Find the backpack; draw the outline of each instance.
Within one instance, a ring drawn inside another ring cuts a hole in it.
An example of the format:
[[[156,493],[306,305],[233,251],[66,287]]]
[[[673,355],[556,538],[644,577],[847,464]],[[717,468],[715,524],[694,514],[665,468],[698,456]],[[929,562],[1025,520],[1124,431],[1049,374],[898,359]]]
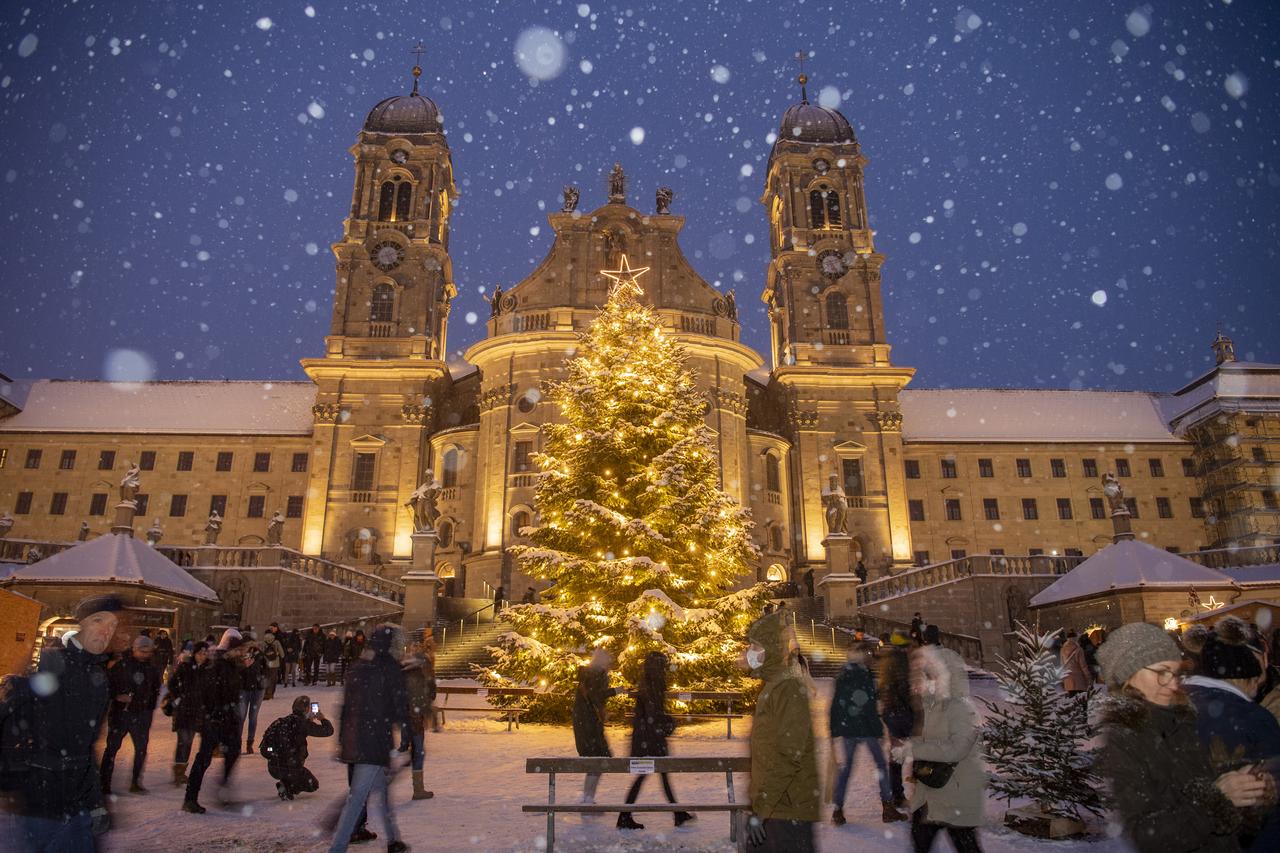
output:
[[[259,744],[260,754],[270,762],[283,762],[291,749],[289,734],[292,715],[276,719],[268,727],[264,733]]]

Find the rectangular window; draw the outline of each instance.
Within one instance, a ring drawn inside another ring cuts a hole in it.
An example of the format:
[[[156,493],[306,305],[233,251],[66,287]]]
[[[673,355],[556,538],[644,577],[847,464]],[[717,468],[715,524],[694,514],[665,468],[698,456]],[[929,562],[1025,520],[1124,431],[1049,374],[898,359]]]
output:
[[[1029,548],[1029,556],[1040,556],[1044,555],[1044,548]]]
[[[1280,509],[1280,503],[1277,498],[1277,493],[1273,490],[1263,490],[1261,494],[1265,508],[1269,510],[1273,510]]]
[[[108,497],[107,493],[94,493],[91,497],[89,512],[89,516],[101,516],[105,515]]]
[[[994,498],[984,498],[983,501],[984,516],[986,520],[999,520],[1000,516],[998,499]]]
[[[991,458],[980,458],[978,462],[979,477],[984,478],[990,478],[994,477],[993,462]]]
[[[1176,546],[1166,546],[1164,550],[1169,553],[1176,554],[1180,553],[1180,547]]]
[[[247,517],[252,518],[260,518],[264,516],[265,504],[265,495],[251,495],[248,500]]]
[[[176,470],[181,471],[189,471],[193,470],[194,460],[194,451],[180,451],[177,460]]]
[[[861,461],[856,459],[842,459],[843,486],[847,495],[861,496],[865,494],[865,490],[861,467]]]
[[[216,512],[219,516],[226,517],[227,499],[227,495],[212,495],[210,499],[210,515]]]
[[[964,559],[967,555],[967,551],[964,549],[951,549],[950,556],[951,554],[951,559],[955,560]]]
[[[1182,472],[1185,477],[1195,477],[1195,464],[1193,458],[1182,458],[1181,461]]]
[[[1156,501],[1158,517],[1166,519],[1172,518],[1173,514],[1169,498],[1165,497],[1157,497]]]
[[[271,452],[256,452],[254,458],[253,471],[257,473],[265,473],[270,471]]]
[[[149,494],[139,494],[135,498],[137,507],[136,514],[139,516],[146,515],[149,504]]]
[[[525,472],[531,469],[532,441],[517,441],[514,446],[513,459],[513,470],[517,472]]]
[[[20,515],[30,514],[33,499],[33,492],[27,491],[22,491],[17,494],[15,502],[14,513]]]
[[[184,517],[186,513],[188,497],[186,494],[175,494],[171,496],[169,512],[169,517]]]
[[[914,521],[925,521],[925,516],[924,504],[923,500],[913,500],[908,500],[909,520]]]
[[[74,469],[77,453],[75,450],[63,450],[60,457],[59,465],[59,469],[64,470],[70,470]]]
[[[99,455],[98,466],[98,470],[113,470],[115,463],[116,451],[112,450],[102,450]]]
[[[1201,519],[1205,518],[1205,510],[1203,498],[1199,497],[1189,497],[1190,514],[1194,518]]]
[[[920,479],[920,471],[919,460],[904,460],[904,471],[906,479]]]
[[[929,551],[925,550],[917,550],[913,552],[915,565],[920,566],[928,565],[930,560],[929,555]]]
[[[29,469],[39,469],[42,457],[42,450],[38,449],[29,449],[26,456],[24,468]]]
[[[1064,551],[1064,556],[1071,557],[1082,557],[1083,553],[1081,549],[1075,548],[1066,548]]]
[[[1131,477],[1131,470],[1129,460],[1121,458],[1115,460],[1116,470],[1116,477]]]
[[[994,556],[1004,556],[1006,552],[1004,548],[991,548],[988,553]]]
[[[1056,500],[1058,516],[1059,520],[1069,520],[1073,519],[1073,512],[1071,502],[1069,498],[1060,498]]]
[[[147,471],[154,470],[156,458],[156,451],[141,451],[139,461],[139,469]]]
[[[1065,460],[1060,458],[1055,458],[1050,460],[1051,466],[1051,475],[1055,478],[1065,478],[1067,475]]]
[[[1137,498],[1125,498],[1125,504],[1129,511],[1131,518],[1138,518],[1139,516]]]
[[[959,499],[945,499],[945,509],[946,519],[950,521],[958,521],[962,520],[961,503]]]
[[[1022,501],[1022,511],[1024,520],[1038,520],[1038,509],[1036,499],[1032,498],[1024,498]]]
[[[1029,459],[1021,458],[1016,460],[1016,464],[1017,476],[1024,479],[1032,477],[1031,463]]]
[[[216,456],[215,471],[220,472],[228,472],[232,471],[234,458],[234,453],[227,451],[219,451]]]
[[[299,473],[308,472],[309,454],[305,452],[292,454],[291,471],[295,473]]]
[[[54,492],[51,498],[49,513],[51,515],[61,515],[65,514],[67,505],[68,493],[64,492]]]
[[[941,476],[945,479],[955,479],[957,475],[956,463],[954,459],[941,459]]]
[[[1164,477],[1163,461],[1158,458],[1149,458],[1148,463],[1150,476],[1155,477]]]
[[[372,491],[374,487],[376,457],[374,453],[357,453],[354,462],[352,482],[352,489],[356,491]]]
[[[1094,479],[1098,478],[1098,471],[1097,460],[1093,458],[1084,458],[1082,461],[1082,472],[1084,477],[1090,479]]]
[[[293,495],[287,497],[286,514],[286,518],[301,518],[303,514],[304,498],[302,495]]]
[[[1266,464],[1267,460],[1264,448],[1258,446],[1252,447],[1252,458],[1254,462]]]
[[[1105,505],[1103,499],[1099,498],[1090,498],[1089,501],[1091,518],[1096,519],[1106,519],[1106,514]]]

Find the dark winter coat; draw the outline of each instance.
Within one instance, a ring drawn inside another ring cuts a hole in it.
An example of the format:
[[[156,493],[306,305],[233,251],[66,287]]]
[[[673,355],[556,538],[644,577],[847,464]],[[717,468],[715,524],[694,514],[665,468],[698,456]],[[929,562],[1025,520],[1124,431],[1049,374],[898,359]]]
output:
[[[409,696],[405,675],[398,662],[385,649],[356,661],[348,671],[339,725],[341,742],[340,759],[348,763],[388,766],[395,732],[409,721]]]
[[[1202,684],[1184,684],[1184,689],[1196,710],[1197,730],[1202,748],[1208,755],[1214,776],[1248,765],[1266,761],[1276,773],[1276,759],[1280,758],[1280,724],[1265,708],[1231,691]],[[1255,814],[1253,808],[1245,812],[1245,826],[1240,839],[1251,849],[1266,850],[1280,850],[1280,809],[1271,808],[1264,814]]]
[[[198,667],[192,658],[178,664],[168,682],[168,690],[173,711],[173,730],[198,730],[204,718],[204,702],[202,685],[209,668],[207,663]]]
[[[1236,835],[1242,825],[1241,814],[1215,785],[1216,777],[1198,740],[1195,708],[1189,704],[1161,707],[1125,694],[1113,694],[1102,700],[1101,721],[1105,739],[1097,767],[1110,784],[1116,813],[1137,853],[1189,853],[1193,851],[1223,853],[1239,850]]]
[[[636,696],[631,746],[631,756],[668,756],[667,732],[672,724],[670,716],[666,713],[664,692],[657,689],[649,689],[644,684]]]
[[[205,725],[216,726],[239,726],[239,707],[242,681],[239,664],[221,652],[217,652],[207,664],[201,686],[204,711],[203,716]]]
[[[343,656],[343,642],[341,637],[334,636],[325,638],[323,648],[323,663],[341,663]]]
[[[34,679],[16,678],[6,684],[4,731],[0,737],[0,760],[5,765],[3,798],[5,809],[23,815],[61,819],[90,812],[102,805],[101,782],[93,748],[110,701],[109,678],[103,666],[107,656],[88,653],[72,639],[64,649],[49,649],[42,654]],[[33,679],[40,691],[31,689]]]
[[[174,658],[174,643],[168,635],[156,638],[154,642],[155,648],[153,662],[162,675]]]
[[[302,641],[301,652],[304,657],[311,658],[318,658],[322,656],[326,637],[322,631],[318,630],[309,629],[303,634]]]
[[[127,653],[108,668],[108,674],[112,699],[109,708],[109,718],[115,718],[125,713],[143,715],[152,713],[156,706],[159,696],[161,674],[151,661],[143,661]],[[128,702],[122,704],[116,697],[127,694],[130,698]]]
[[[905,647],[889,645],[883,652],[878,664],[878,679],[882,721],[892,737],[902,739],[910,737],[915,725],[915,711],[910,688],[910,677],[908,653]]]
[[[292,630],[284,635],[281,641],[283,649],[283,659],[285,663],[297,663],[301,652],[302,640],[300,635],[296,630]]]
[[[586,667],[580,668],[572,714],[572,721],[576,748],[579,756],[611,757],[611,751],[604,732],[606,716],[606,699],[617,694],[618,690],[609,686],[607,671]]]
[[[254,654],[250,662],[240,667],[240,690],[245,691],[256,691],[264,688],[264,678],[266,674],[266,663],[264,657],[260,654]]]
[[[291,714],[279,720],[281,727],[280,736],[281,751],[269,761],[271,765],[287,768],[299,768],[304,766],[309,754],[307,739],[311,737],[331,737],[334,733],[334,727],[328,719],[319,720],[310,718],[305,707],[301,712],[296,708]]]
[[[865,665],[848,661],[837,678],[829,714],[829,728],[832,737],[881,738],[884,730],[877,707],[877,691],[874,677]]]
[[[416,661],[405,667],[405,673],[410,705],[409,714],[410,728],[416,732],[424,732],[431,715],[431,709],[437,690],[433,666],[428,659],[420,663]]]

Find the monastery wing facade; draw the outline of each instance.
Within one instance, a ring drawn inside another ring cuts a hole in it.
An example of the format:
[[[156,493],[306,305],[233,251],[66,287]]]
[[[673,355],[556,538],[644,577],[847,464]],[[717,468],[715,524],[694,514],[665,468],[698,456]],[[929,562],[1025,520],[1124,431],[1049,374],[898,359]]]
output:
[[[566,187],[562,209],[547,217],[555,238],[544,260],[524,280],[493,292],[485,338],[467,349],[463,366],[443,361],[455,281],[449,252],[450,212],[457,195],[451,155],[435,103],[419,92],[416,72],[413,91],[376,104],[350,150],[354,160],[352,203],[337,243],[332,323],[319,357],[302,360],[307,382],[159,382],[129,385],[73,381],[0,382],[0,529],[11,539],[72,539],[110,527],[108,503],[128,461],[143,469],[139,516],[158,519],[168,544],[202,543],[210,511],[223,516],[222,544],[261,544],[273,513],[284,515],[283,544],[395,578],[404,573],[411,550],[412,519],[405,505],[416,486],[433,478],[440,481],[437,568],[449,595],[479,597],[528,585],[506,551],[537,518],[533,489],[543,425],[558,415],[543,393],[606,298],[609,270],[645,266],[644,295],[685,348],[703,390],[723,469],[722,486],[752,512],[762,559],[747,582],[828,571],[823,493],[845,494],[850,570],[860,560],[874,578],[902,567],[980,553],[1089,555],[1111,540],[1099,477],[1112,471],[1125,486],[1139,538],[1172,551],[1280,540],[1280,366],[1237,361],[1229,339],[1214,341],[1218,367],[1175,393],[908,388],[914,370],[892,362],[881,293],[881,267],[867,213],[865,158],[846,118],[802,99],[782,116],[761,200],[769,225],[770,259],[759,296],[768,307],[771,347],[767,359],[741,343],[736,296],[711,287],[685,259],[677,240],[685,220],[671,211],[672,190],[654,187],[654,204],[640,209],[618,166],[592,209],[579,203],[589,191]]]

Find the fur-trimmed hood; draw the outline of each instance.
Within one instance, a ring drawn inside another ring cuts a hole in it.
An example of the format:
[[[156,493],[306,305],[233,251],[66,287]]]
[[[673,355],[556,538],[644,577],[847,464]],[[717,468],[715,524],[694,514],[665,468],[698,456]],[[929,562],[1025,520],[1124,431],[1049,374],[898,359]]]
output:
[[[935,693],[923,697],[925,701],[943,701],[949,699],[968,699],[970,694],[968,677],[963,660],[955,651],[939,646],[923,646],[914,653],[913,665],[918,671],[927,669],[936,682]]]

